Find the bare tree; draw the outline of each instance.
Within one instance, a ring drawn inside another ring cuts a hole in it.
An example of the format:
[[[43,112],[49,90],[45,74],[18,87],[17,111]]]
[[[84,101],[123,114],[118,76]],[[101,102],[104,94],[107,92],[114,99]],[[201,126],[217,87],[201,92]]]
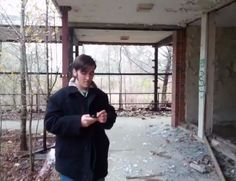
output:
[[[152,67],[148,60],[152,60],[152,58],[150,56],[152,55],[150,49],[146,48],[146,52],[145,53],[145,48],[135,47],[132,49],[128,47],[123,47],[123,53],[126,60],[128,61],[129,65],[129,71],[135,70],[136,71],[140,71],[145,73],[149,73],[152,69]],[[132,89],[133,85],[130,83],[126,86],[126,77],[124,77],[124,88],[125,92],[128,90]],[[125,102],[129,99],[128,101],[130,102],[134,102],[138,99],[134,98],[136,97],[130,98],[132,96],[128,96],[128,99],[125,93]],[[135,89],[138,90],[140,89]],[[149,52],[150,50],[150,54]],[[128,81],[130,82],[132,81]],[[137,83],[136,81],[135,83]],[[130,76],[129,77],[130,79]]]
[[[26,127],[27,115],[27,108],[26,89],[26,44],[25,46],[26,41],[25,34],[25,14],[26,0],[21,0],[21,22],[20,29],[21,37],[20,42],[21,52],[20,67],[20,71],[21,81],[20,79],[21,85],[21,127],[20,144],[20,148],[21,150],[25,150],[29,149],[27,147]]]
[[[171,71],[172,66],[173,52],[172,48],[168,46],[166,46],[162,53],[162,55],[164,58],[165,59],[161,62],[166,62],[163,67],[163,70],[165,74],[163,77],[162,82],[163,80],[162,92],[161,101],[162,103],[166,103],[167,102],[166,97],[167,93],[167,89],[168,85],[169,77],[168,73],[172,72]]]
[[[26,69],[25,65],[26,59],[26,48],[25,44],[26,40],[25,33],[25,11],[26,3],[28,3],[24,0],[21,0],[21,7],[20,16],[21,22],[20,27],[20,31],[17,30],[10,18],[5,11],[3,7],[1,7],[1,13],[0,13],[3,18],[8,24],[11,28],[15,34],[17,38],[20,42],[20,59],[19,57],[20,63],[20,75],[21,95],[21,116],[20,114],[21,120],[21,125],[20,144],[20,150],[27,150],[27,146],[26,129],[27,109],[26,87],[26,82],[25,75]]]
[[[46,30],[46,42],[45,40],[46,48],[46,71],[47,77],[46,79],[47,85],[46,98],[46,102],[48,102],[49,94],[50,96],[49,79],[49,60],[48,45],[48,36],[49,38],[48,33],[49,33],[48,30],[48,0],[45,0],[46,6],[46,13],[45,20],[46,24],[45,22]],[[46,135],[47,135],[45,126],[44,125],[43,134],[43,149],[45,150],[47,149],[46,140]]]
[[[20,115],[21,121],[21,125],[20,144],[20,150],[26,150],[28,149],[27,144],[26,128],[27,114],[27,106],[26,87],[26,70],[27,72],[26,65],[26,33],[25,20],[26,16],[25,9],[27,2],[26,0],[21,0],[20,6],[21,4],[20,19],[20,31],[17,30],[17,29],[7,14],[4,10],[5,9],[1,7],[2,10],[1,15],[12,29],[20,43],[20,58],[19,56],[20,64],[20,78],[21,98],[21,105],[20,110],[21,114]]]
[[[20,3],[21,7],[20,16],[21,21],[20,27],[20,31],[18,28],[13,22],[10,17],[1,5],[0,6],[1,11],[0,12],[1,17],[3,18],[10,28],[9,29],[12,35],[14,35],[20,44],[20,55],[21,56],[17,57],[16,50],[13,54],[19,59],[20,65],[20,84],[21,90],[20,88],[21,108],[20,106],[21,112],[21,116],[20,114],[21,121],[20,150],[27,150],[27,138],[26,131],[27,109],[27,101],[26,78],[26,74],[28,70],[26,66],[27,55],[26,52],[26,43],[33,41],[37,43],[42,43],[42,36],[45,32],[43,33],[44,29],[35,25],[42,22],[42,16],[41,12],[36,9],[37,13],[37,18],[32,18],[32,12],[26,11],[27,0],[21,0]],[[55,81],[49,86],[47,86],[47,91],[46,90],[47,98],[51,91],[57,80],[57,75]],[[36,46],[36,59],[39,71],[39,57],[37,49],[37,44]],[[40,81],[39,74],[36,78],[39,84],[38,88],[40,88]],[[47,62],[49,58],[48,53],[48,48],[47,50],[46,57]],[[15,105],[16,100],[13,95],[13,101]],[[47,75],[47,85],[49,84],[48,77]],[[37,91],[43,93],[43,89]],[[28,82],[32,81],[30,76]],[[10,88],[8,89],[14,89],[13,92],[18,89]],[[46,29],[46,34],[48,35],[47,27]],[[13,87],[18,84],[12,84]],[[48,66],[46,67],[48,74]],[[46,13],[46,17],[49,15]],[[29,96],[29,100],[32,98]],[[46,2],[48,5],[48,0]],[[7,32],[2,32],[5,33]]]
[[[34,167],[33,152],[32,135],[32,122],[33,106],[33,92],[32,87],[31,80],[28,74],[28,72],[26,72],[26,77],[28,85],[29,95],[29,102],[30,108],[29,112],[30,110],[29,123],[29,152],[30,166],[30,170],[33,171],[34,171]],[[26,59],[26,70],[30,69],[28,67],[28,63]]]

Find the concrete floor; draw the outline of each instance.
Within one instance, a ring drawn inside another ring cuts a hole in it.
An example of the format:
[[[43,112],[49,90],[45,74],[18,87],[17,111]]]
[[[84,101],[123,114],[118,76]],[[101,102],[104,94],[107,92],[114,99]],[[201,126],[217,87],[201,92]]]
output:
[[[192,161],[197,161],[202,160],[203,157],[209,154],[205,145],[194,138],[189,132],[179,128],[175,129],[170,127],[170,117],[153,116],[148,118],[126,117],[118,117],[113,129],[107,131],[110,141],[109,164],[109,174],[106,179],[106,181],[124,181],[128,180],[132,181],[139,180],[148,180],[182,181],[218,181],[219,179],[214,170],[209,173],[202,174],[191,168],[188,164]],[[3,121],[3,128],[14,129],[19,129],[20,126],[19,122],[11,121]],[[38,133],[42,131],[42,121],[40,121]],[[33,129],[34,131],[37,124],[35,120],[34,123]]]
[[[3,120],[2,123],[2,129],[6,129],[11,130],[20,129],[20,121],[18,120]],[[40,121],[34,120],[32,122],[32,133],[42,133],[43,131],[43,120],[38,120]],[[29,124],[28,120],[27,122],[27,127],[26,125],[27,131],[28,133]]]
[[[170,117],[154,116],[156,117],[141,119],[143,118],[125,117],[119,117],[113,128],[107,132],[110,140],[109,169],[109,174],[106,181],[145,180],[154,180],[193,181],[217,181],[219,179],[214,170],[209,173],[202,174],[191,168],[188,164],[192,161],[196,161],[201,160],[204,156],[209,154],[205,145],[198,141],[188,132],[181,129],[175,129],[170,127]],[[159,153],[163,156],[154,155],[151,153]]]

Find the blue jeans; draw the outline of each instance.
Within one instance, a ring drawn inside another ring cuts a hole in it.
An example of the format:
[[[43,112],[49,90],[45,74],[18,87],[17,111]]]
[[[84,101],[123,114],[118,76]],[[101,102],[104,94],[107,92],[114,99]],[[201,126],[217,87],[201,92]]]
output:
[[[77,181],[79,180],[75,180],[71,178],[64,175],[60,174],[60,181]],[[102,179],[98,179],[97,181],[105,181],[105,178],[100,178]]]

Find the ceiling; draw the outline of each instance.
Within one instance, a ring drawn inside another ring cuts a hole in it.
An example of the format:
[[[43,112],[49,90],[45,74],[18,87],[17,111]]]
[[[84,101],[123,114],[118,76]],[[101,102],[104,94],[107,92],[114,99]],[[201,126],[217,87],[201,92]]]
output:
[[[216,12],[216,23],[220,26],[236,26],[236,5],[235,0],[52,0],[59,12],[60,6],[69,6],[71,9],[68,14],[69,26],[73,28],[75,44],[79,43],[122,44],[146,44],[155,44],[159,42],[163,42],[170,43],[165,41],[166,40],[171,41],[170,37],[176,30],[181,29],[187,25],[192,23],[199,24],[196,20],[200,18],[203,12],[209,12],[224,7],[226,7],[217,11]],[[8,39],[9,37],[13,37],[9,27],[1,26],[0,31],[1,32],[9,33],[9,36],[4,35],[0,36],[0,39],[10,41],[15,38]],[[49,39],[52,41],[60,42],[60,27],[55,40]]]
[[[230,4],[230,5],[223,8],[219,9],[215,11],[214,10],[215,16],[215,23],[217,27],[236,27],[236,0],[234,3]],[[196,21],[195,20],[192,24],[191,22],[190,25],[194,25],[199,26],[201,25],[201,21],[200,19]]]
[[[83,43],[83,42],[87,43],[91,42],[104,43],[115,43],[113,42],[120,43],[126,43],[126,44],[130,42],[134,44],[153,44],[160,41],[164,38],[169,36],[173,33],[169,31],[162,31],[157,33],[156,31],[148,31],[150,32],[144,31],[138,31],[122,30],[124,31],[118,30],[105,30],[85,29],[77,29],[76,32],[76,36],[79,41]]]
[[[236,27],[236,2],[232,4],[231,5],[217,11],[216,14],[215,21],[216,19],[216,26],[223,27],[221,26],[226,27]]]
[[[151,44],[156,43],[170,36],[175,30],[180,29],[189,23],[201,17],[202,12],[208,12],[232,2],[232,0],[52,0],[58,9],[61,6],[71,6],[68,17],[70,27],[74,27],[74,33],[78,41],[84,43],[125,43],[123,44],[130,43]]]
[[[53,0],[57,6],[71,6],[71,10],[69,13],[69,22],[75,22],[98,23],[111,23],[134,24],[144,24],[151,25],[155,24],[164,25],[176,25],[185,26],[187,23],[200,17],[201,13],[204,11],[208,11],[212,9],[225,4],[233,0],[127,0],[63,0]],[[146,11],[138,10],[137,8],[139,4],[152,4],[153,6],[150,11]]]

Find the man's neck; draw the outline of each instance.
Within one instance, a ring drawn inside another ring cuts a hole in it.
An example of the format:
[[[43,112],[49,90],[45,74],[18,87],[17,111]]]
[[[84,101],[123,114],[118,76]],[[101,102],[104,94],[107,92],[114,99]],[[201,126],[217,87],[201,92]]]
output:
[[[84,92],[88,92],[88,88],[84,88],[79,85],[79,81],[77,79],[75,83],[76,85],[76,86],[80,91]]]

